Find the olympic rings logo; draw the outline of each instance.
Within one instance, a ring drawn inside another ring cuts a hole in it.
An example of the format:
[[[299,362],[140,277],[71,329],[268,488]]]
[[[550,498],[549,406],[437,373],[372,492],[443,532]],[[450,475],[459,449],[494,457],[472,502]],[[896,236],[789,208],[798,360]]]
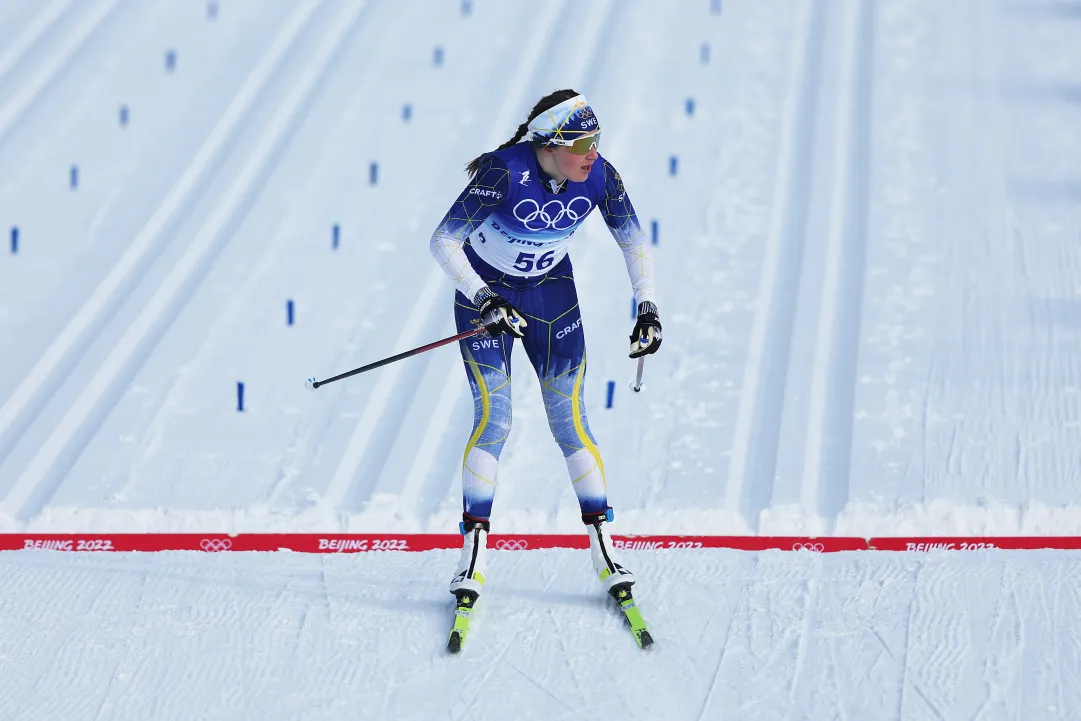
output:
[[[230,539],[201,539],[200,546],[203,551],[212,552],[228,551],[232,548],[232,543]]]
[[[810,543],[805,543],[795,542],[792,547],[792,551],[799,551],[824,552],[824,544],[820,542]]]
[[[526,228],[533,231],[538,231],[547,229],[566,230],[585,217],[592,209],[592,202],[586,196],[578,196],[568,202],[566,206],[558,199],[549,200],[542,206],[538,204],[536,200],[528,198],[522,200],[514,206],[513,212],[516,219],[523,223]],[[523,216],[518,210],[523,206],[528,204],[532,205],[532,210]],[[577,210],[574,206],[578,203]]]
[[[499,550],[526,550],[528,547],[528,542],[522,539],[513,539],[509,540],[501,539],[495,542],[495,548]]]

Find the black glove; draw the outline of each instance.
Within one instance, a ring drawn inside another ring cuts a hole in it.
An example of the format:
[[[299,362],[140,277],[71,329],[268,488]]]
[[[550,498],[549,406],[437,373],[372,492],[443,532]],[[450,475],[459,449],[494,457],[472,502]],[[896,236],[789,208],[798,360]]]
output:
[[[630,337],[631,344],[629,358],[635,358],[656,352],[661,344],[662,339],[661,326],[656,305],[649,301],[644,301],[638,304],[638,315],[636,323]]]
[[[506,334],[519,338],[525,337],[523,330],[528,324],[524,317],[507,301],[489,288],[485,287],[478,293],[473,302],[478,306],[481,320],[485,327],[493,337]]]

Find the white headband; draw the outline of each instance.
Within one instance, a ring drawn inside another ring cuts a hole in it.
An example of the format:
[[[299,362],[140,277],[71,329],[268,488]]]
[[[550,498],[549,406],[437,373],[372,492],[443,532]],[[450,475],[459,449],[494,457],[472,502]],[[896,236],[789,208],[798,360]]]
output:
[[[529,121],[526,139],[531,140],[540,140],[547,144],[570,145],[574,140],[599,132],[599,124],[584,95],[579,94],[556,105],[542,112]]]

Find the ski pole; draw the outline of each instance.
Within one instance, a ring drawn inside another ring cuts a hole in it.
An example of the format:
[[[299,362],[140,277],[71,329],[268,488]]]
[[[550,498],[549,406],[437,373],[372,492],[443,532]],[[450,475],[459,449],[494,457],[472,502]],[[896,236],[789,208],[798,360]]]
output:
[[[643,379],[645,356],[641,356],[638,360],[636,379],[635,383],[632,386],[632,390],[637,393],[641,391],[643,387]]]
[[[476,329],[439,340],[434,342],[369,364],[332,377],[321,381],[311,378],[307,379],[306,386],[311,391],[323,385],[371,370],[378,368],[405,358],[413,356],[444,345],[480,334],[487,330],[482,326]]]

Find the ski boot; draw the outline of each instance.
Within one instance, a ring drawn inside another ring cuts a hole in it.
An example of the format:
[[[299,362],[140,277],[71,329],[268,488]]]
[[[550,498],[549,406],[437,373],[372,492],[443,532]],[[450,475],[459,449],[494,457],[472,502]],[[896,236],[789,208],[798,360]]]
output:
[[[468,518],[460,523],[460,531],[463,536],[463,546],[461,556],[454,576],[450,585],[450,592],[456,596],[463,592],[469,592],[478,596],[485,580],[486,570],[486,542],[490,525],[488,521],[482,521]]]
[[[590,541],[590,549],[593,566],[600,579],[605,585],[606,590],[610,595],[617,586],[625,586],[627,590],[635,583],[635,577],[619,560],[606,529],[603,524],[612,520],[614,516],[612,509],[608,508],[604,513],[582,514],[583,522],[587,525]]]
[[[490,522],[467,518],[460,523],[460,530],[463,536],[463,548],[459,563],[450,585],[450,592],[456,597],[455,619],[448,641],[448,652],[456,654],[460,652],[467,637],[475,603],[485,580],[486,566],[486,542]]]
[[[634,599],[631,588],[636,581],[635,576],[619,561],[612,543],[603,524],[613,519],[613,510],[609,508],[603,513],[583,514],[583,520],[587,526],[590,539],[591,557],[595,571],[606,588],[608,594],[622,613],[638,646],[643,649],[651,647],[654,643],[646,623]]]

